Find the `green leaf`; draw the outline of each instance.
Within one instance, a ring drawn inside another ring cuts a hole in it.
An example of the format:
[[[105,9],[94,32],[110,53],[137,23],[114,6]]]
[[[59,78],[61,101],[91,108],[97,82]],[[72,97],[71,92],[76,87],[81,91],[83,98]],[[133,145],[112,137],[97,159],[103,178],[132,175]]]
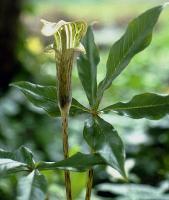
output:
[[[72,156],[67,159],[57,162],[41,162],[37,163],[37,167],[35,167],[39,170],[51,170],[60,169],[74,171],[85,171],[95,165],[99,165],[104,164],[102,165],[106,164],[104,160],[99,156],[101,155],[95,154],[84,154],[79,152]]]
[[[21,82],[12,83],[11,86],[13,86],[21,90],[31,103],[35,106],[41,108],[51,116],[54,117],[59,117],[60,115],[60,110],[58,105],[57,96],[56,87],[52,86],[43,86],[35,84],[28,82],[21,81]],[[86,108],[77,101],[78,100],[72,99],[72,105],[70,111],[70,115],[72,116],[83,113],[88,112],[88,109]]]
[[[6,174],[13,173],[21,171],[27,171],[34,168],[35,164],[34,163],[33,156],[31,152],[28,148],[24,147],[20,147],[19,149],[14,152],[5,151],[1,149],[0,150],[0,172]]]
[[[122,141],[115,129],[114,129],[112,125],[105,121],[101,118],[97,116],[98,117],[92,118],[94,117],[89,118],[85,123],[84,130],[84,137],[88,144],[92,149],[94,152],[99,153],[102,158],[106,161],[106,163],[115,169],[125,178],[126,178],[126,176],[124,166],[125,155],[124,148]]]
[[[166,192],[161,188],[159,187],[154,187],[149,185],[135,184],[118,184],[102,183],[104,184],[99,184],[96,189],[96,191],[106,191],[115,195],[121,196],[117,199],[119,200],[119,198],[122,200],[132,200],[130,199],[139,200],[167,200],[169,199],[169,195],[164,193]]]
[[[96,45],[94,41],[94,37],[92,29],[91,25],[90,27],[89,25],[86,35],[83,40],[83,44],[85,48],[86,52],[86,54],[81,54],[77,60],[77,66],[80,79],[83,87],[86,93],[90,105],[93,106],[95,103],[97,91],[97,66],[100,60],[99,55],[99,53]]]
[[[169,114],[169,95],[165,96],[160,95],[151,93],[146,93],[138,95],[137,95],[130,100],[130,101],[126,103],[120,102],[102,109],[102,111],[106,112],[113,111],[120,115],[123,115],[128,116],[135,119],[144,118],[146,118],[156,120],[161,118],[167,114]]]
[[[76,100],[77,99],[72,98],[72,103],[70,111],[70,116],[80,115],[81,114],[88,113],[91,111],[89,109],[85,107]]]
[[[106,75],[99,85],[98,89],[97,102],[97,106],[98,106],[105,90],[111,86],[112,82],[125,68],[136,54],[143,50],[151,43],[152,37],[152,33],[153,29],[156,24],[160,14],[163,9],[163,6],[157,6],[145,12],[138,17],[129,23],[128,27],[124,35],[111,47],[106,66],[107,68]]]
[[[27,170],[27,165],[24,163],[19,162],[8,158],[0,158],[0,174],[5,175],[12,173],[17,173],[15,172],[23,171]]]
[[[19,182],[17,196],[17,200],[45,200],[46,198],[47,187],[47,183],[43,175],[41,175],[36,171],[32,171],[28,176],[21,178]]]

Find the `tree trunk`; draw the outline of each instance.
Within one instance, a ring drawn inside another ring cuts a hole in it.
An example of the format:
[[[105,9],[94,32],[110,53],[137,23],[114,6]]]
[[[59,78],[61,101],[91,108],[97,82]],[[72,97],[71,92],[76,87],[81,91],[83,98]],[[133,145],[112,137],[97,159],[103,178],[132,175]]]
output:
[[[18,38],[18,33],[19,17],[22,9],[21,4],[22,0],[0,0],[0,96],[6,91],[7,91],[9,83],[11,82],[13,78],[18,72],[20,68],[20,65],[16,55],[16,50]]]

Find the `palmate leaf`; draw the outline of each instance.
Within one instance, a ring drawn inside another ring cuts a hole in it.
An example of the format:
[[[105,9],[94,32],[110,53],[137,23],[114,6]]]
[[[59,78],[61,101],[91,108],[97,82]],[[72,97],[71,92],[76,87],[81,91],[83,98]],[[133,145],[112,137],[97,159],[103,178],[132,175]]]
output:
[[[31,103],[35,106],[41,108],[46,112],[52,117],[58,117],[60,116],[60,112],[58,104],[57,97],[56,87],[52,86],[43,86],[31,83],[30,82],[20,81],[21,82],[12,83],[11,86],[13,86],[21,90]],[[86,108],[77,101],[78,100],[72,99],[72,105],[70,111],[70,115],[72,116],[83,113],[88,112],[88,109]]]
[[[90,168],[96,165],[106,165],[105,161],[100,155],[96,153],[92,154],[87,154],[81,153],[79,152],[68,158],[60,161],[54,162],[44,162],[42,161],[34,163],[33,156],[31,152],[28,148],[22,146],[19,149],[14,152],[5,151],[0,149],[0,173],[6,172],[7,174],[9,173],[13,173],[21,171],[32,171],[37,170],[35,174],[33,176],[38,175],[38,170],[49,170],[60,169],[74,171],[85,171]]]
[[[150,93],[146,93],[138,95],[137,95],[130,100],[129,102],[125,103],[120,102],[107,107],[103,109],[102,110],[102,111],[107,112],[113,111],[120,115],[123,115],[128,116],[135,119],[144,118],[146,118],[156,120],[161,118],[167,114],[169,114],[169,95],[164,96],[156,94]]]
[[[97,117],[94,118],[92,117],[86,121],[84,128],[84,137],[87,142],[94,152],[99,153],[100,156],[104,159],[106,163],[115,169],[125,178],[126,178],[126,176],[124,166],[125,155],[124,148],[122,141],[115,129],[114,129],[112,125],[105,121],[101,118],[97,116]]]
[[[28,176],[24,177],[22,177],[19,181],[17,192],[17,200],[45,200],[46,198],[47,187],[47,183],[45,178],[42,174],[41,176],[37,170],[33,170]]]
[[[95,154],[84,154],[79,152],[75,154],[67,159],[57,162],[41,162],[37,163],[37,167],[35,167],[39,170],[51,170],[60,169],[74,171],[85,171],[90,168],[96,165],[104,165],[107,163],[99,156],[101,155]]]
[[[29,149],[28,149],[25,147],[20,147],[19,149],[14,152],[10,152],[2,150],[0,150],[0,172],[6,174],[22,171],[27,171],[34,168],[35,164],[33,158],[33,156]]]
[[[100,83],[98,87],[97,102],[97,107],[98,107],[102,97],[105,90],[111,86],[112,82],[125,68],[136,54],[143,50],[151,43],[152,37],[152,33],[153,29],[156,24],[160,14],[162,11],[164,6],[157,6],[145,12],[139,16],[129,23],[128,27],[124,35],[111,47],[108,58],[106,67],[107,67],[106,75],[105,77]]]
[[[86,34],[82,42],[86,51],[86,54],[82,54],[78,57],[77,61],[77,65],[79,77],[81,81],[83,87],[85,91],[90,105],[93,106],[95,103],[97,92],[97,66],[100,60],[99,55],[99,53],[96,45],[94,41],[94,37],[93,33],[92,28],[93,27],[89,26]]]

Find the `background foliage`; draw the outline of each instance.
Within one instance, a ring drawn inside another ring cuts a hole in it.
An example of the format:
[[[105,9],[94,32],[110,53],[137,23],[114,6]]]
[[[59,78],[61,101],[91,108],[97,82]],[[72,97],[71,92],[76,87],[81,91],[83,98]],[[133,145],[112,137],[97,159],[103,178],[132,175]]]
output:
[[[43,52],[44,44],[49,42],[40,36],[40,18],[45,18],[52,21],[57,21],[61,19],[70,20],[83,18],[89,22],[98,21],[94,26],[96,41],[101,51],[101,62],[98,67],[99,74],[98,81],[103,78],[105,71],[105,66],[103,65],[106,61],[108,52],[110,46],[123,32],[131,18],[136,16],[143,11],[164,1],[148,1],[130,0],[112,1],[108,0],[90,1],[41,1],[33,1],[16,1],[16,5],[20,5],[20,17],[18,22],[17,39],[17,43],[13,48],[15,59],[16,70],[8,72],[10,78],[9,82],[16,81],[25,80],[45,85],[55,85],[55,63],[52,56]],[[168,175],[169,167],[169,158],[168,154],[169,150],[169,133],[168,116],[158,121],[150,121],[144,119],[136,120],[123,118],[110,114],[102,117],[113,124],[124,141],[127,154],[127,158],[126,167],[129,171],[129,175],[132,185],[123,183],[119,175],[110,168],[97,167],[95,171],[94,190],[93,199],[112,199],[113,197],[119,199],[140,199],[139,194],[143,199],[143,194],[149,194],[151,199],[157,197],[158,192],[158,199],[168,199],[167,193],[169,189]],[[45,160],[49,161],[62,159],[62,148],[59,119],[56,120],[43,115],[43,110],[33,107],[20,92],[13,88],[8,87],[6,81],[1,87],[0,110],[0,148],[13,151],[23,144],[31,149],[35,152],[35,160]],[[168,93],[169,89],[168,67],[169,59],[169,42],[168,9],[162,15],[156,28],[152,44],[143,52],[135,57],[129,66],[116,81],[113,86],[107,91],[103,103],[107,105],[112,104],[112,100],[117,101],[121,100],[128,101],[130,97],[137,93],[150,92]],[[87,144],[82,139],[83,122],[84,116],[71,119],[70,126],[70,142],[72,154],[80,150],[84,152],[88,152]],[[49,184],[48,191],[50,199],[64,199],[64,191],[64,181],[62,172],[58,171],[54,171],[50,172],[46,171],[45,174]],[[0,196],[5,200],[15,199],[18,185],[17,178],[12,175],[4,179],[1,174],[0,185]],[[84,189],[86,178],[86,173],[72,173],[74,197],[80,200]],[[88,104],[81,85],[79,81],[76,68],[74,68],[73,77],[73,95],[80,102],[86,105]],[[0,39],[3,42],[2,33]]]

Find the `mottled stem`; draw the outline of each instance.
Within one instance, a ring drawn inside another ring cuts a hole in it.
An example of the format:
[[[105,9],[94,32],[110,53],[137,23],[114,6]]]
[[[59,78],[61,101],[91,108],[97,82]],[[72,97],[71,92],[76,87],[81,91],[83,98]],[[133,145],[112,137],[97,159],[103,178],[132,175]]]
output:
[[[72,97],[71,84],[72,67],[73,63],[73,52],[68,50],[64,52],[57,63],[57,69],[58,89],[58,101],[61,113],[62,121],[62,131],[63,143],[63,147],[64,157],[65,159],[69,157],[69,153],[68,134],[68,122],[69,112],[71,104]],[[64,171],[65,179],[66,194],[67,200],[72,200],[71,187],[70,171]]]
[[[68,137],[68,113],[69,112],[65,111],[61,113],[62,117],[62,131],[63,143],[63,147],[64,157],[65,159],[69,157],[69,152]],[[70,173],[69,171],[64,171],[65,180],[66,194],[67,200],[72,200],[71,188],[71,184]]]
[[[85,200],[90,200],[91,198],[91,194],[93,182],[93,173],[94,175],[93,169],[89,169],[88,173],[88,177],[86,189],[86,195]]]

